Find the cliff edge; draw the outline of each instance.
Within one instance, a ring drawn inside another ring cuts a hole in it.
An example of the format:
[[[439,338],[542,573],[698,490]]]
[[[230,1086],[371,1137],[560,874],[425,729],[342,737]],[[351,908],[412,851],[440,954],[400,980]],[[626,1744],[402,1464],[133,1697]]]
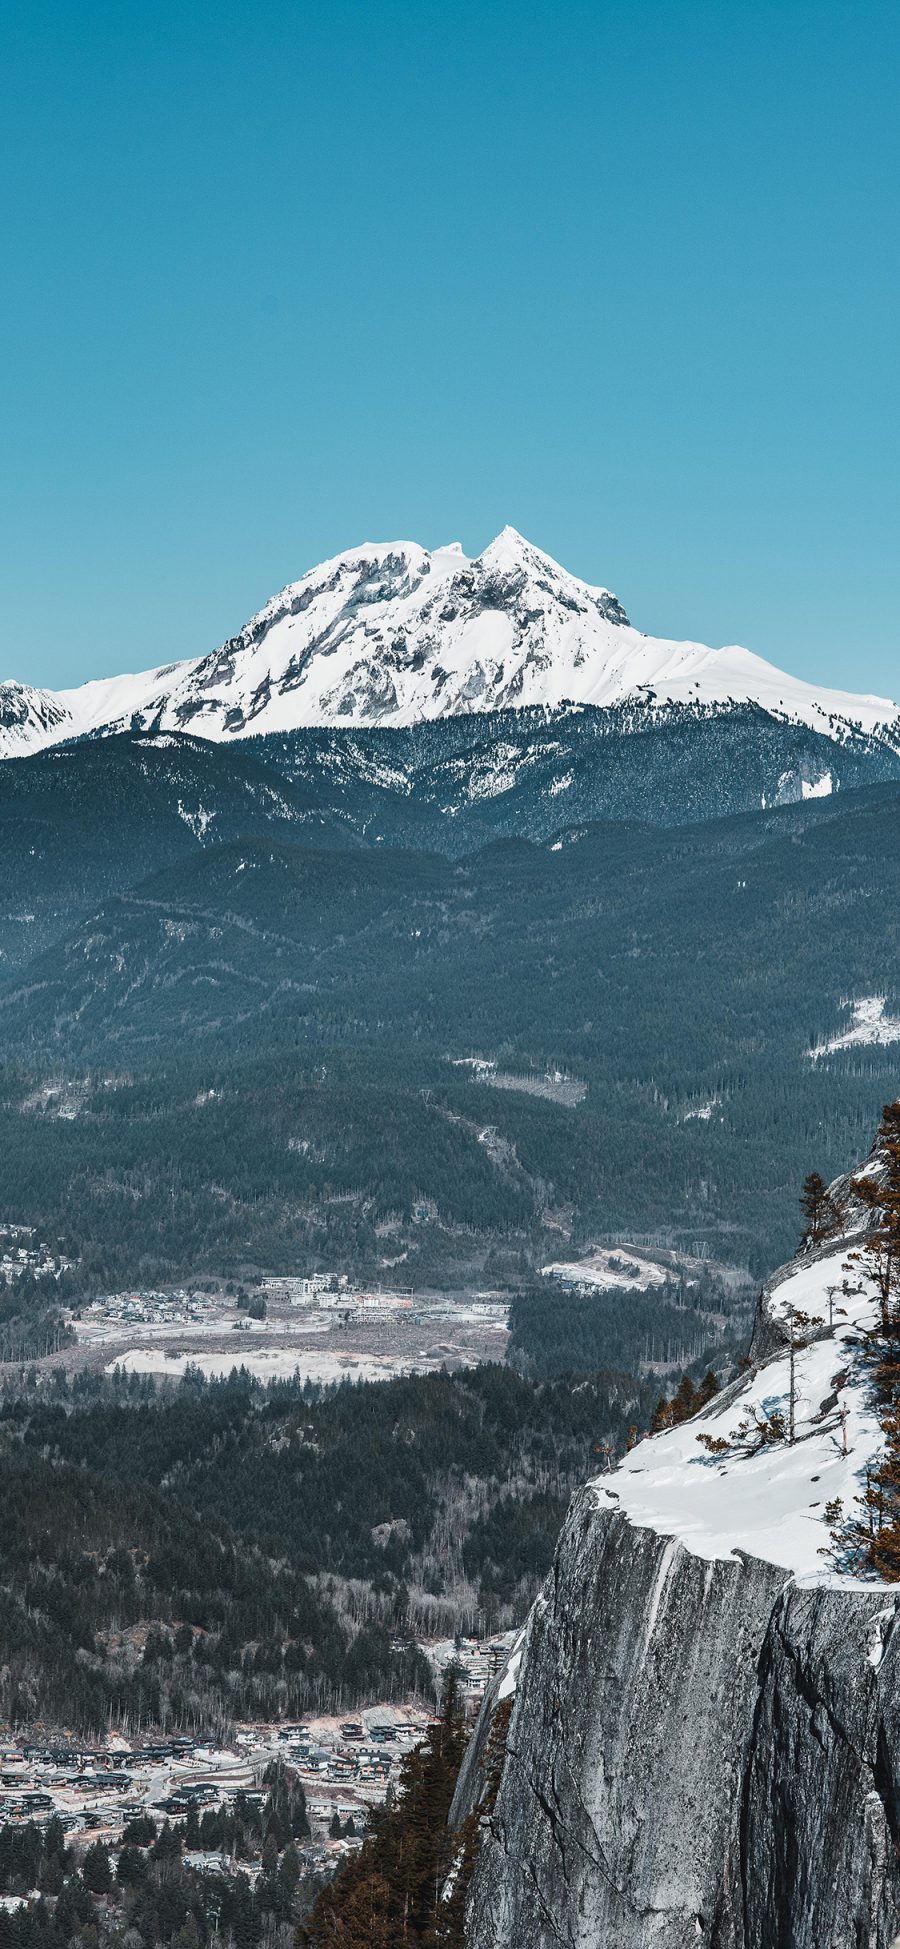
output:
[[[897,1949],[900,1931],[900,1587],[849,1572],[832,1536],[836,1507],[854,1508],[883,1442],[862,1351],[876,1314],[868,1282],[850,1255],[861,1224],[849,1180],[846,1229],[773,1279],[761,1297],[754,1345],[766,1357],[692,1420],[635,1447],[618,1469],[587,1484],[571,1507],[552,1568],[504,1683],[515,1695],[497,1801],[485,1819],[468,1911],[468,1949],[815,1949]],[[477,1756],[461,1778],[453,1817],[459,1821],[479,1800]],[[485,1705],[474,1753],[480,1753],[501,1683]]]

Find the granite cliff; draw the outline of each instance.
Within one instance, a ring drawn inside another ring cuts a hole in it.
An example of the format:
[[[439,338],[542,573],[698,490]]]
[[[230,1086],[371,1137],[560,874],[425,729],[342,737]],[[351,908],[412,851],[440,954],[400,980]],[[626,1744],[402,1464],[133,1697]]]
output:
[[[753,1368],[688,1423],[637,1445],[619,1469],[586,1485],[571,1507],[553,1567],[504,1678],[488,1701],[459,1784],[452,1818],[458,1822],[480,1802],[487,1729],[499,1697],[515,1692],[497,1801],[484,1818],[468,1911],[467,1949],[846,1949],[890,1949],[900,1938],[900,1591],[849,1565],[834,1537],[835,1505],[853,1509],[881,1441],[863,1349],[875,1315],[870,1283],[854,1252],[864,1217],[847,1180],[844,1230],[772,1280],[760,1299]]]

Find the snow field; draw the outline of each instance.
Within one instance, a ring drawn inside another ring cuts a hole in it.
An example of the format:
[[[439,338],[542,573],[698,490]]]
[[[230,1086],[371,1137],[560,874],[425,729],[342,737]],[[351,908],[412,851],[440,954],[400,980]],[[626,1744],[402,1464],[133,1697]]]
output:
[[[637,1527],[649,1527],[676,1540],[702,1559],[722,1559],[738,1550],[782,1566],[797,1579],[817,1583],[857,1581],[840,1576],[822,1553],[830,1544],[825,1504],[840,1497],[847,1514],[864,1489],[866,1468],[878,1455],[884,1443],[864,1376],[853,1367],[862,1332],[876,1321],[874,1301],[864,1292],[841,1293],[842,1283],[859,1284],[854,1268],[844,1271],[848,1248],[843,1243],[828,1257],[803,1265],[776,1287],[766,1303],[772,1316],[786,1321],[791,1309],[819,1319],[824,1336],[797,1348],[795,1359],[795,1443],[780,1440],[748,1452],[754,1438],[752,1420],[780,1412],[787,1424],[790,1381],[790,1352],[777,1355],[740,1384],[726,1390],[689,1422],[638,1444],[614,1472],[590,1484],[599,1504],[616,1504]],[[701,1433],[733,1443],[725,1454],[711,1454],[697,1439]],[[829,1287],[835,1287],[833,1329],[828,1330]]]
[[[412,542],[367,543],[321,564],[273,597],[235,637],[211,654],[131,675],[96,681],[55,694],[12,683],[3,687],[4,723],[0,755],[12,755],[84,734],[142,724],[221,740],[329,723],[406,725],[461,712],[573,705],[609,706],[629,697],[696,705],[748,702],[831,736],[849,721],[867,731],[900,723],[898,707],[888,699],[823,689],[792,678],[738,645],[720,648],[647,636],[632,627],[611,593],[575,577],[508,527],[473,561],[456,544],[429,552]],[[503,791],[511,783],[501,763],[473,782],[473,797]],[[830,773],[803,786],[805,797],[830,791]]]

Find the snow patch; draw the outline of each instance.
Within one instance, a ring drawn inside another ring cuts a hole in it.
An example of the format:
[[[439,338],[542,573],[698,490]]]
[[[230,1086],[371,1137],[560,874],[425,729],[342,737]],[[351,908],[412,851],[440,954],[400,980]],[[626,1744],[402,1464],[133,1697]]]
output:
[[[886,996],[867,997],[841,1005],[852,1009],[852,1022],[850,1028],[809,1050],[809,1059],[815,1061],[824,1056],[857,1046],[886,1045],[900,1041],[900,1018],[886,1015]]]
[[[721,1105],[721,1097],[717,1094],[698,1103],[689,1105],[681,1114],[680,1121],[685,1122],[696,1120],[707,1122],[711,1120],[714,1110]]]
[[[540,1268],[542,1276],[552,1278],[564,1286],[602,1291],[625,1290],[645,1290],[665,1284],[668,1276],[666,1270],[637,1250],[626,1245],[608,1250],[597,1248],[590,1256],[578,1261],[550,1263]]]
[[[815,781],[801,780],[801,795],[803,800],[813,799],[830,796],[833,790],[832,775],[829,771],[824,773]]]
[[[738,1386],[727,1389],[692,1420],[637,1445],[613,1473],[592,1484],[598,1496],[614,1495],[631,1522],[677,1540],[697,1556],[715,1561],[741,1551],[782,1566],[796,1578],[818,1583],[841,1581],[823,1554],[830,1542],[824,1506],[839,1497],[848,1512],[864,1488],[865,1474],[884,1444],[865,1379],[853,1371],[854,1353],[877,1317],[874,1300],[858,1287],[844,1295],[846,1245],[812,1262],[799,1262],[792,1274],[776,1286],[767,1303],[772,1316],[785,1318],[792,1308],[815,1318],[819,1337],[795,1349],[795,1442],[775,1441],[751,1449],[746,1432],[755,1417],[768,1418],[777,1407],[787,1420],[790,1379],[789,1351],[776,1355]],[[728,1451],[713,1455],[697,1439],[700,1433],[729,1442]]]
[[[517,1640],[508,1662],[497,1692],[497,1700],[500,1702],[515,1695],[523,1657],[525,1633],[523,1629]]]
[[[193,810],[185,807],[180,798],[177,803],[177,814],[193,833],[198,840],[203,841],[216,815],[200,806]]]

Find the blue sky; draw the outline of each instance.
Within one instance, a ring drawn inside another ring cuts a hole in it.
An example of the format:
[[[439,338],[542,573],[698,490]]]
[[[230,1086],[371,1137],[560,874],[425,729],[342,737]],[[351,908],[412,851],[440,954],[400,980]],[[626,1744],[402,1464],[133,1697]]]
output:
[[[54,685],[204,651],[240,625],[270,593],[322,557],[365,538],[458,539],[475,554],[508,520],[582,576],[613,587],[640,628],[718,643],[738,640],[807,677],[898,695],[898,92],[900,16],[895,5],[804,0],[532,5],[250,0],[5,0],[0,29],[0,125],[6,301],[0,316],[3,562],[0,673]]]

